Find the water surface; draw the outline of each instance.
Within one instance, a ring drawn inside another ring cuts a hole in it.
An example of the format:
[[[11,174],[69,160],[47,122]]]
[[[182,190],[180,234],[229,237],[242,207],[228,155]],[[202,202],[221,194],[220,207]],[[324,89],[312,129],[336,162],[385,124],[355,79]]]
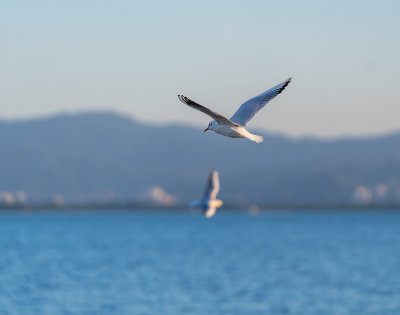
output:
[[[219,212],[211,221],[186,212],[109,212],[15,213],[0,213],[0,314],[56,315],[61,314],[168,314],[235,314],[239,315],[254,314],[319,314],[375,314],[400,315],[400,212],[339,212],[263,213],[255,217],[242,213]]]

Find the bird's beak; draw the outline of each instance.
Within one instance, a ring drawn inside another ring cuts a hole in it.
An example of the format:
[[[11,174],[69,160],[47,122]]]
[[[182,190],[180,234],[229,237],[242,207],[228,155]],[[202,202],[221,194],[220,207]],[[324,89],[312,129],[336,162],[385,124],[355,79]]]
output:
[[[209,130],[207,126],[206,130],[205,128],[203,132],[205,132]]]

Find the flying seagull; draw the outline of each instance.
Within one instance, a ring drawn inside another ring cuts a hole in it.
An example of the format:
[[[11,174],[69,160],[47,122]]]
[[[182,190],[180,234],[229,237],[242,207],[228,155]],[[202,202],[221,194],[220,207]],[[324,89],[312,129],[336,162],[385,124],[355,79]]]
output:
[[[250,99],[243,103],[230,119],[203,106],[182,95],[178,95],[178,98],[185,104],[206,114],[215,120],[210,122],[208,126],[204,131],[211,130],[217,133],[233,138],[246,138],[258,143],[264,141],[262,136],[255,135],[246,130],[245,126],[253,117],[261,109],[271,100],[283,91],[288,85],[291,82],[292,78],[290,78],[285,81],[262,93]]]
[[[216,198],[220,188],[219,181],[219,176],[217,171],[213,170],[209,175],[207,182],[207,186],[202,199],[197,201],[192,201],[189,207],[196,208],[200,208],[203,212],[203,213],[206,218],[210,218],[215,215],[217,208],[221,207],[223,203],[222,201]]]

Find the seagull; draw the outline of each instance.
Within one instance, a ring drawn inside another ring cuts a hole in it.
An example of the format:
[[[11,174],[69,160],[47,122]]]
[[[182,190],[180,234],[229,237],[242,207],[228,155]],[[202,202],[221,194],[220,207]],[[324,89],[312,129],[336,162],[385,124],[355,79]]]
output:
[[[206,218],[210,218],[214,216],[216,212],[217,208],[221,207],[223,203],[222,201],[216,198],[220,188],[218,171],[214,170],[210,172],[207,182],[207,186],[202,199],[198,201],[193,201],[189,204],[191,208],[200,208],[203,212],[203,213]]]
[[[208,126],[204,131],[205,132],[211,130],[222,135],[234,138],[246,138],[257,143],[263,142],[263,137],[258,135],[253,134],[246,130],[245,126],[253,117],[261,109],[271,100],[283,91],[288,85],[291,82],[292,78],[288,78],[287,80],[260,94],[250,99],[243,103],[230,119],[203,106],[182,95],[178,95],[179,100],[187,105],[204,113],[214,119],[214,120],[210,122]]]

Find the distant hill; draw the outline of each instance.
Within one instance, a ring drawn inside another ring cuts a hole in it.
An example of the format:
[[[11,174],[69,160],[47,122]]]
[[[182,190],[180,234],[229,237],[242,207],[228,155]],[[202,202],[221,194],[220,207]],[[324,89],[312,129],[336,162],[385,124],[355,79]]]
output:
[[[34,202],[54,200],[61,202],[114,201],[153,201],[163,203],[183,202],[201,195],[209,171],[214,168],[220,171],[221,183],[221,197],[229,202],[248,204],[258,203],[287,205],[300,204],[400,203],[400,134],[360,139],[346,139],[326,141],[311,139],[295,139],[264,133],[265,141],[258,145],[247,140],[228,139],[210,132],[205,134],[200,129],[177,125],[161,126],[146,124],[111,113],[85,113],[73,115],[62,115],[50,118],[11,122],[0,122],[0,189],[3,202],[14,202],[15,198],[22,202],[28,200]]]

